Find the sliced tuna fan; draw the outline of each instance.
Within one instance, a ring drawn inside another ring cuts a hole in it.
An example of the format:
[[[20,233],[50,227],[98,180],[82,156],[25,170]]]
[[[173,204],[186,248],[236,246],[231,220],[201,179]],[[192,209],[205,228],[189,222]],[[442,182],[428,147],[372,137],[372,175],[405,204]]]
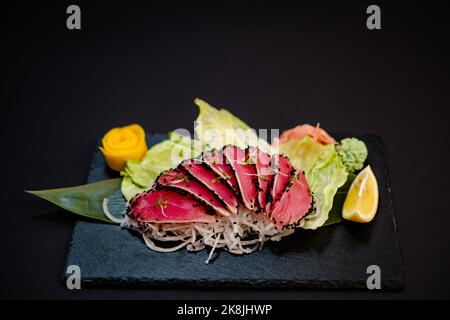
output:
[[[244,150],[236,146],[229,145],[220,150],[214,150],[198,158],[184,161],[178,167],[164,172],[160,175],[151,189],[135,196],[130,202],[127,209],[127,216],[137,223],[187,223],[192,222],[211,223],[215,221],[217,217],[227,217],[252,212],[268,217],[273,223],[276,228],[280,229],[297,224],[309,211],[312,199],[310,189],[303,172],[295,170],[289,160],[282,155],[270,155],[253,146]]]

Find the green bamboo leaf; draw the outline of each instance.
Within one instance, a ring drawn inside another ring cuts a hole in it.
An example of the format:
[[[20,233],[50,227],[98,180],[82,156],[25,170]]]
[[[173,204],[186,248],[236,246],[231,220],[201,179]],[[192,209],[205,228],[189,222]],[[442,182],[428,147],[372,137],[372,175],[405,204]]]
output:
[[[346,182],[343,186],[339,188],[333,200],[333,207],[329,213],[329,217],[323,226],[325,226],[339,223],[343,221],[342,214],[342,208],[346,198],[346,196],[351,185],[356,176],[355,174],[349,173]]]
[[[117,191],[120,190],[121,178],[114,178],[116,179],[111,179],[79,186],[53,189],[32,191],[25,190],[25,192],[29,193],[46,200],[64,209],[82,216],[110,223],[114,223],[105,216],[103,209],[103,202],[105,198],[112,197],[116,203],[120,202],[117,196]],[[122,200],[122,209],[126,200]]]
[[[346,196],[347,192],[345,191],[340,192],[338,191],[334,198],[333,202],[333,206],[329,213],[329,216],[327,220],[323,226],[326,226],[335,224],[339,223],[343,221],[342,214],[342,209]]]

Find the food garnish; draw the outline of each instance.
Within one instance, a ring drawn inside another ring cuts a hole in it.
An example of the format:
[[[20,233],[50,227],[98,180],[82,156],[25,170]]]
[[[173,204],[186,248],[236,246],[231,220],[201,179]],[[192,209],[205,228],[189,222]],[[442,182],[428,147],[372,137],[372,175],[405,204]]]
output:
[[[104,156],[107,164],[112,169],[116,171],[120,171],[124,169],[127,160],[141,160],[147,151],[147,147],[144,128],[137,124],[133,124],[127,126],[114,128],[106,133],[102,140],[102,145],[100,149]]]
[[[343,138],[340,142],[336,147],[337,150],[342,163],[347,171],[352,173],[363,168],[364,163],[368,155],[368,151],[366,146],[364,142],[356,138]]]
[[[348,192],[343,206],[342,213],[343,218],[350,221],[364,223],[372,221],[377,211],[379,194],[378,193],[378,186],[376,178],[369,165],[357,175]]]
[[[335,139],[329,135],[326,131],[321,128],[319,123],[315,126],[307,124],[299,125],[291,129],[284,131],[281,135],[279,139],[278,143],[282,143],[293,140],[300,140],[307,136],[311,137],[315,141],[319,143],[324,145],[329,144],[336,144]]]

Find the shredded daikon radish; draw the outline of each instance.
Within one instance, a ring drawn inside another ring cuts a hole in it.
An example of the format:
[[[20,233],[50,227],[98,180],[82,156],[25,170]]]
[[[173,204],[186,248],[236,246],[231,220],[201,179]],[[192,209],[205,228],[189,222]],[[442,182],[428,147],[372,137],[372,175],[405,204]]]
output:
[[[294,228],[290,227],[282,229],[277,229],[268,216],[262,213],[258,214],[241,207],[239,214],[232,214],[229,216],[224,216],[216,217],[215,222],[211,223],[194,222],[186,223],[167,223],[145,222],[139,223],[126,216],[121,224],[124,227],[138,231],[143,237],[146,244],[150,249],[160,252],[172,252],[180,249],[186,247],[188,251],[199,251],[211,246],[211,250],[205,263],[209,263],[216,249],[221,248],[231,253],[240,255],[250,253],[262,248],[263,244],[268,241],[278,241],[294,232]],[[178,242],[174,247],[161,247],[156,245],[154,241],[169,242]]]
[[[110,212],[108,208],[108,198],[104,198],[102,203],[103,211],[106,217],[112,221],[119,224],[123,222],[125,218],[119,219],[113,216]]]
[[[147,246],[151,249],[155,251],[162,252],[173,252],[178,250],[182,248],[188,244],[190,240],[186,240],[186,241],[174,247],[168,248],[163,248],[156,245],[155,245],[153,241],[145,235],[143,235],[143,238]]]
[[[209,262],[211,259],[215,249],[217,247],[220,237],[220,235],[217,235],[216,239],[208,256],[207,261],[206,259],[205,264],[209,264]]]

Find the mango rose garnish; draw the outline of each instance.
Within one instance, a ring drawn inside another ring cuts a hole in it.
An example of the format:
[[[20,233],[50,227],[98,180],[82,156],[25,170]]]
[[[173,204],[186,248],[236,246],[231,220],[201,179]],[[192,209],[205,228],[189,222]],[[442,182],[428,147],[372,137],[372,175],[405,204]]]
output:
[[[147,147],[144,128],[137,124],[133,124],[127,126],[114,128],[106,133],[102,140],[102,145],[100,149],[104,156],[109,167],[116,171],[120,171],[124,169],[127,160],[141,160],[147,152]]]

